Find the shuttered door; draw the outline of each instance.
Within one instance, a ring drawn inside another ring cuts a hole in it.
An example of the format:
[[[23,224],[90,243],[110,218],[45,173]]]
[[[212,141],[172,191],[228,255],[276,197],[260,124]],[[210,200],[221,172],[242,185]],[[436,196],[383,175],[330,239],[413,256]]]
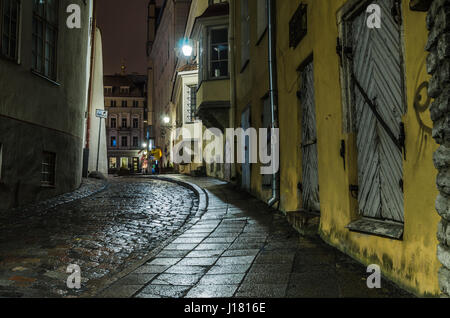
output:
[[[374,103],[383,120],[396,137],[400,135],[400,129],[401,117],[405,111],[403,100],[403,81],[400,27],[391,14],[395,0],[379,0],[374,2],[382,8],[381,29],[369,29],[366,23],[367,15],[364,11],[351,22],[352,27],[353,69],[354,75],[368,96]],[[358,158],[359,196],[359,211],[363,216],[404,222],[404,212],[403,194],[401,187],[403,175],[402,168],[402,153],[376,118],[373,112],[365,102],[361,93],[354,87],[356,119]]]
[[[301,103],[302,111],[302,177],[303,191],[302,189],[303,206],[304,210],[320,212],[319,195],[318,172],[317,139],[315,106],[314,87],[314,81],[313,64],[312,62],[306,65],[302,73]]]

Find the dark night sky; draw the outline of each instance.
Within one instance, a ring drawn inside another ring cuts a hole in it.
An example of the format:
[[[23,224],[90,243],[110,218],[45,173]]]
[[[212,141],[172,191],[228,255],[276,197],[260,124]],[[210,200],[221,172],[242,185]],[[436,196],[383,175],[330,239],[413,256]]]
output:
[[[127,67],[126,72],[129,73],[136,72],[142,74],[146,74],[146,52],[145,52],[147,33],[146,34],[147,22],[147,7],[149,0],[98,0],[97,15],[97,24],[102,33],[103,49],[104,74],[108,75],[120,73],[120,68],[123,58]]]

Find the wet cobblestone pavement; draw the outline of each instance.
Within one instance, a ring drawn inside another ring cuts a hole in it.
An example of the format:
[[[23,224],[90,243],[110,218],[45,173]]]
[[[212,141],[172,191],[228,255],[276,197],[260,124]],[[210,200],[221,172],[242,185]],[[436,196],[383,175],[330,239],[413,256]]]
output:
[[[231,297],[244,298],[305,298],[340,297],[389,298],[412,297],[412,295],[383,279],[381,289],[369,289],[366,284],[367,275],[366,268],[349,257],[324,243],[320,238],[304,238],[292,229],[282,214],[269,208],[263,203],[243,192],[215,179],[175,176],[171,178],[196,184],[205,189],[209,203],[206,213],[196,223],[144,264],[101,291],[97,296],[102,297],[127,298],[131,297],[144,298],[227,298]]]
[[[115,178],[109,180],[107,188],[103,189],[104,185],[93,182],[79,191],[46,202],[16,210],[2,216],[0,220],[0,297],[76,297],[94,289],[97,283],[121,271],[134,262],[145,258],[148,253],[170,237],[178,230],[195,214],[198,207],[198,199],[194,192],[182,186],[164,181],[145,179]],[[69,275],[66,271],[68,264],[77,264],[81,267],[82,286],[80,290],[71,290],[66,287],[66,280]],[[11,218],[13,212],[15,217]]]

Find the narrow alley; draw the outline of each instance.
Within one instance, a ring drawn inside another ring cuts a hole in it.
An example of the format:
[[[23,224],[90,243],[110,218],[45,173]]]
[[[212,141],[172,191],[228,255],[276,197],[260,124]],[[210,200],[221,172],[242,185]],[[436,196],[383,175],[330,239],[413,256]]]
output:
[[[173,181],[158,180],[151,177],[111,178],[106,181],[90,181],[90,189],[85,192],[86,197],[59,204],[51,200],[36,209],[24,208],[13,212],[21,216],[16,222],[2,226],[0,240],[0,297],[101,297],[124,298],[130,297],[151,298],[227,298],[232,297],[255,298],[340,297],[408,297],[412,296],[392,284],[383,280],[381,289],[368,289],[366,281],[368,275],[364,267],[316,238],[301,237],[286,221],[280,213],[224,182],[211,178],[198,178],[177,175],[162,177]],[[78,264],[81,270],[82,288],[78,290],[66,288],[66,269],[69,264]],[[200,196],[188,188],[190,184],[195,184]],[[173,182],[182,182],[183,186]]]

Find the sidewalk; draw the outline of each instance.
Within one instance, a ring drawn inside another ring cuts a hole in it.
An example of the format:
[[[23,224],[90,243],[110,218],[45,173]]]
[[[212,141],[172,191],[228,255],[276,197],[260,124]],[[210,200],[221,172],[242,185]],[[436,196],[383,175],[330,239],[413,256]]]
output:
[[[282,214],[270,209],[263,203],[243,192],[237,191],[227,184],[211,178],[193,178],[185,176],[172,176],[172,178],[196,184],[204,189],[209,199],[208,209],[199,221],[164,248],[152,259],[99,293],[98,297],[178,298],[185,297],[189,298],[258,297],[264,298],[339,297],[409,297],[413,296],[384,280],[381,289],[369,289],[366,285],[366,268],[319,239],[303,238],[291,228]]]

